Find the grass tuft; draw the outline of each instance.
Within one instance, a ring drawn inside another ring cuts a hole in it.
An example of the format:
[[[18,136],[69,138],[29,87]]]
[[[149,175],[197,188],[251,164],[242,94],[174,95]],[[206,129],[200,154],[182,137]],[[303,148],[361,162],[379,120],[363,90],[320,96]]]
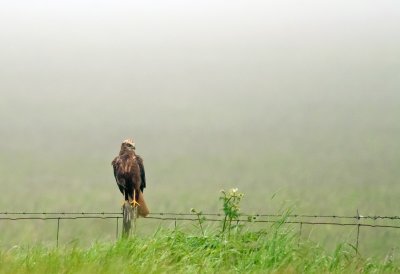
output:
[[[88,249],[72,248],[48,248],[39,246],[31,247],[17,247],[0,253],[0,273],[112,273],[151,273],[168,272],[195,273],[199,272],[212,273],[219,271],[230,273],[239,272],[316,273],[326,272],[333,273],[351,273],[355,272],[366,273],[388,272],[398,273],[400,268],[391,262],[376,262],[371,259],[363,259],[355,253],[351,246],[344,244],[339,245],[332,254],[328,254],[315,244],[308,242],[298,245],[295,234],[278,226],[272,226],[267,230],[254,232],[244,231],[237,233],[228,239],[217,232],[205,236],[188,233],[177,230],[160,229],[151,237],[120,240],[115,243],[95,243]]]

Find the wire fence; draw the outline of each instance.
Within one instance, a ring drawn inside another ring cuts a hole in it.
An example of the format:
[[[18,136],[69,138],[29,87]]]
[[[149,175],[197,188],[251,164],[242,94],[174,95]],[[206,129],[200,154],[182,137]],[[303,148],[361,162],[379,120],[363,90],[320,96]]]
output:
[[[365,219],[377,220],[379,219],[400,220],[400,216],[382,216],[378,215],[370,216],[357,215],[353,216],[335,215],[321,215],[299,214],[289,214],[285,217],[296,218],[321,218],[344,219],[358,219],[356,220]],[[0,212],[0,216],[15,215],[58,215],[62,216],[69,215],[80,215],[84,216],[91,215],[105,215],[103,216],[112,215],[122,215],[122,212],[9,212]],[[197,213],[184,213],[162,212],[154,212],[149,214],[150,216],[154,215],[163,216],[197,216]],[[250,214],[242,213],[238,216],[245,217],[282,217],[282,214],[258,214],[260,213]],[[214,216],[221,217],[226,216],[222,213],[201,213],[202,216]]]
[[[299,225],[299,238],[301,236],[303,225],[316,225],[320,226],[324,225],[339,226],[355,226],[357,229],[357,233],[355,245],[356,251],[358,252],[360,229],[362,227],[394,229],[400,229],[400,216],[363,216],[357,213],[355,216],[333,215],[288,214],[247,214],[243,213],[234,221],[238,224],[249,223],[274,223],[281,222],[285,224],[295,224]],[[56,240],[57,246],[59,245],[60,225],[60,220],[69,220],[92,219],[107,220],[112,219],[116,220],[116,238],[119,238],[120,221],[122,221],[123,216],[123,212],[0,212],[0,221],[46,220],[50,220],[57,221]],[[176,223],[182,221],[199,222],[199,217],[201,217],[201,221],[210,222],[222,222],[225,215],[222,213],[185,213],[163,212],[155,212],[148,215],[144,220],[172,221]],[[381,221],[386,223],[375,223]]]

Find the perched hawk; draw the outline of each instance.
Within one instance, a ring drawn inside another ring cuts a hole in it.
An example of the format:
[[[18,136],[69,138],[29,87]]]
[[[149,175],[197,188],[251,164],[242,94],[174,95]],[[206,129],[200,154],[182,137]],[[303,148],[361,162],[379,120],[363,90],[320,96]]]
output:
[[[120,191],[125,196],[125,201],[129,201],[134,206],[138,205],[139,196],[143,191],[146,186],[145,172],[143,164],[143,160],[140,156],[135,153],[135,144],[131,138],[122,142],[121,147],[119,154],[112,162],[114,173],[115,178]]]

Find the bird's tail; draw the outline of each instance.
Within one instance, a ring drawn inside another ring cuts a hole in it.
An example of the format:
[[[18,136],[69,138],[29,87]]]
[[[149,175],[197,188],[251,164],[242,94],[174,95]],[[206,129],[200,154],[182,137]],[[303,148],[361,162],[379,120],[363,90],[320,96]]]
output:
[[[144,199],[144,197],[143,193],[139,190],[138,201],[139,204],[138,211],[139,216],[144,217],[145,217],[149,214],[149,210],[146,203]]]

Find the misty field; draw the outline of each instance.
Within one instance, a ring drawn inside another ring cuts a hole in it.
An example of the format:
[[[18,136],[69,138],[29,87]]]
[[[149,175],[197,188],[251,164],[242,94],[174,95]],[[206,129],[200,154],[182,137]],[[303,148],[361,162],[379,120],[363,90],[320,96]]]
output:
[[[52,109],[48,104],[61,96],[48,94],[45,100],[31,104],[34,98],[18,97],[14,105],[12,95],[6,97],[11,102],[1,109],[1,113],[12,115],[6,131],[2,134],[9,141],[1,143],[1,194],[0,207],[3,211],[70,211],[74,212],[95,211],[118,212],[123,198],[117,189],[110,162],[118,152],[120,143],[126,137],[133,136],[136,140],[138,153],[144,157],[148,184],[144,193],[151,212],[187,212],[193,207],[206,212],[217,212],[220,208],[217,198],[221,188],[237,187],[247,195],[241,210],[246,213],[278,213],[290,207],[296,214],[356,215],[358,209],[361,215],[398,215],[400,145],[400,129],[397,122],[400,116],[399,97],[394,94],[388,99],[363,93],[363,104],[359,105],[354,98],[336,95],[327,101],[316,94],[298,97],[295,104],[291,99],[258,94],[257,100],[250,102],[249,95],[236,102],[223,96],[209,95],[220,101],[220,105],[212,107],[200,99],[182,110],[155,104],[149,109],[137,107],[135,112],[119,109],[118,102],[113,103],[112,98],[133,95],[121,94],[97,96],[94,103],[87,108],[89,97],[73,107],[72,103],[80,100],[72,95],[65,95],[62,105],[72,110],[63,112]],[[1,221],[1,245],[5,247],[40,242],[54,245],[56,223],[37,221],[12,222]],[[86,245],[95,240],[114,241],[115,222],[111,221],[84,221],[63,221],[59,240],[64,244],[80,242]],[[384,256],[393,252],[398,255],[399,231],[387,229],[366,229],[360,233],[360,249],[362,254]],[[303,235],[332,249],[342,242],[355,242],[355,228],[304,227]],[[173,223],[140,220],[138,230],[145,235],[152,234],[159,225],[170,227]],[[293,105],[282,110],[273,106],[272,101]],[[103,106],[110,110],[101,116]],[[23,112],[13,111],[15,107],[22,108]],[[131,115],[132,119],[118,119]],[[91,113],[98,113],[94,118]]]
[[[218,197],[221,189],[239,188],[246,196],[240,207],[243,213],[281,214],[290,210],[293,214],[330,215],[399,216],[400,178],[400,68],[399,5],[393,2],[337,1],[332,6],[316,1],[311,5],[279,1],[259,1],[248,5],[240,1],[228,4],[209,2],[138,3],[106,2],[96,3],[72,1],[64,3],[25,3],[25,9],[10,0],[0,12],[0,33],[4,42],[0,44],[0,212],[120,212],[122,197],[114,180],[111,163],[124,139],[135,138],[137,153],[144,158],[148,188],[143,193],[151,212],[189,212],[191,208],[213,213],[222,210]],[[240,253],[247,247],[244,238],[261,237],[265,245],[259,245],[260,256],[268,254],[271,234],[258,236],[257,231],[274,231],[269,225],[250,225],[231,245],[238,245],[233,269],[228,268],[229,259],[209,248],[210,241],[216,241],[216,250],[227,251],[210,226],[209,238],[198,237],[198,228],[189,222],[178,222],[179,233],[173,234],[175,222],[139,218],[136,237],[128,241],[116,241],[115,220],[67,220],[60,222],[59,249],[55,248],[57,222],[37,220],[12,221],[0,219],[0,271],[5,262],[11,267],[3,271],[14,272],[14,266],[24,262],[22,271],[78,272],[64,267],[72,260],[79,265],[85,260],[107,262],[137,245],[158,257],[159,248],[166,248],[165,257],[160,256],[160,271],[201,271],[192,264],[177,263],[176,250],[185,250],[195,256],[204,256],[193,251],[204,245],[211,266],[218,265],[221,270],[246,272],[246,262],[255,266],[254,271],[302,272],[309,259],[325,258],[310,267],[310,272],[371,271],[394,271],[400,254],[400,229],[360,228],[358,256],[351,248],[356,238],[356,227],[302,226],[301,241],[287,242],[290,263],[279,261],[271,265],[254,253]],[[298,234],[299,226],[284,225],[280,229],[288,239]],[[334,258],[348,253],[348,269]],[[54,270],[40,259],[48,255],[54,262]],[[98,271],[85,264],[79,271]],[[382,223],[400,226],[399,219]],[[41,266],[32,269],[31,258]],[[104,271],[121,271],[119,266]],[[249,254],[249,262],[241,259]],[[363,268],[371,262],[371,270]]]

